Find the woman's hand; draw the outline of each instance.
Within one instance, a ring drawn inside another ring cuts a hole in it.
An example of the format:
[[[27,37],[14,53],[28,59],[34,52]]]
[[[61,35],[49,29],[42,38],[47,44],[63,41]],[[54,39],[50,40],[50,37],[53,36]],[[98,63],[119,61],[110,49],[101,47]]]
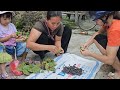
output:
[[[62,47],[61,46],[56,54],[58,56],[59,56],[64,53],[64,51]]]
[[[54,45],[50,45],[49,47],[49,51],[55,54],[57,53],[59,49]]]

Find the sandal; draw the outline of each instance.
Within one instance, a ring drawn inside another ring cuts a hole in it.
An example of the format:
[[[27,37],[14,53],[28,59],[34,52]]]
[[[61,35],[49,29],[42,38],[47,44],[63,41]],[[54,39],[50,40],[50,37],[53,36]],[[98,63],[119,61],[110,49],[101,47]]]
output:
[[[9,75],[6,73],[2,74],[1,75],[1,79],[11,79]]]
[[[119,77],[117,73],[112,73],[111,71],[108,75],[108,79],[120,79],[120,75]]]
[[[10,64],[10,62],[9,62],[5,64],[5,66],[9,66]]]

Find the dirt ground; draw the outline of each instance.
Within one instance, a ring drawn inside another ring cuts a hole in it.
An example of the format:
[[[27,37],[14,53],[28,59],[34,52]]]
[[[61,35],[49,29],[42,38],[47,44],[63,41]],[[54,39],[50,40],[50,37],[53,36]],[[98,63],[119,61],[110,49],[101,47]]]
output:
[[[84,44],[91,36],[95,31],[88,31],[88,35],[83,35],[79,34],[80,30],[81,29],[76,29],[72,30],[72,36],[68,47],[68,51],[66,52],[71,53],[77,55],[81,57],[86,58],[90,60],[96,60],[94,58],[90,57],[86,57],[80,54],[80,44]],[[112,72],[112,67],[108,65],[106,65],[104,64],[96,75],[95,78],[96,79],[107,79],[107,75],[111,70]],[[27,56],[28,60],[30,58],[34,60],[40,60],[39,56],[35,54],[31,51],[30,51]],[[101,53],[99,51],[94,44],[92,45],[91,45],[89,49],[94,52]],[[21,79],[25,79],[26,76],[24,75],[20,76],[16,76],[10,75],[13,77],[11,78]],[[53,55],[54,54],[48,53],[45,55],[48,56],[52,58],[56,57]],[[9,70],[7,67],[8,71],[9,73]],[[9,74],[11,74],[10,72]]]

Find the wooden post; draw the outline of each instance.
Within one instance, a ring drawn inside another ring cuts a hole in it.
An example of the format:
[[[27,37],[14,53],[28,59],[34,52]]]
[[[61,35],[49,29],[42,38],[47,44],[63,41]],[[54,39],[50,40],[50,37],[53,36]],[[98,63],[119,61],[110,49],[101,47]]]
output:
[[[75,24],[78,25],[78,11],[75,11]]]

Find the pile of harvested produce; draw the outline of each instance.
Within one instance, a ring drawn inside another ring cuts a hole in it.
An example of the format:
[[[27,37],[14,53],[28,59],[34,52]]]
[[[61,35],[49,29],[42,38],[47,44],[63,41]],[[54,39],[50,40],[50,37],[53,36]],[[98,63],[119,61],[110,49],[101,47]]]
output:
[[[74,65],[72,66],[64,66],[62,72],[65,73],[73,75],[77,75],[80,76],[83,72],[82,68],[79,68]]]
[[[30,75],[32,73],[41,73],[39,72],[43,73],[44,71],[42,70],[53,71],[54,72],[55,71],[55,67],[56,65],[54,61],[55,60],[53,60],[50,58],[45,58],[43,62],[41,63],[35,63],[35,61],[33,61],[29,63],[30,62],[23,62],[18,66],[18,70],[23,72],[24,75]]]
[[[18,70],[23,72],[23,74],[28,75],[30,75],[32,73],[39,73],[40,71],[40,65],[38,64],[28,64],[27,62],[23,62],[18,66]]]
[[[41,68],[48,71],[55,71],[55,68],[56,64],[54,60],[50,58],[45,58],[43,62],[42,63]]]
[[[0,54],[0,63],[5,63],[13,61],[12,60],[12,59],[11,55],[7,54],[9,53],[3,52],[1,53]]]

